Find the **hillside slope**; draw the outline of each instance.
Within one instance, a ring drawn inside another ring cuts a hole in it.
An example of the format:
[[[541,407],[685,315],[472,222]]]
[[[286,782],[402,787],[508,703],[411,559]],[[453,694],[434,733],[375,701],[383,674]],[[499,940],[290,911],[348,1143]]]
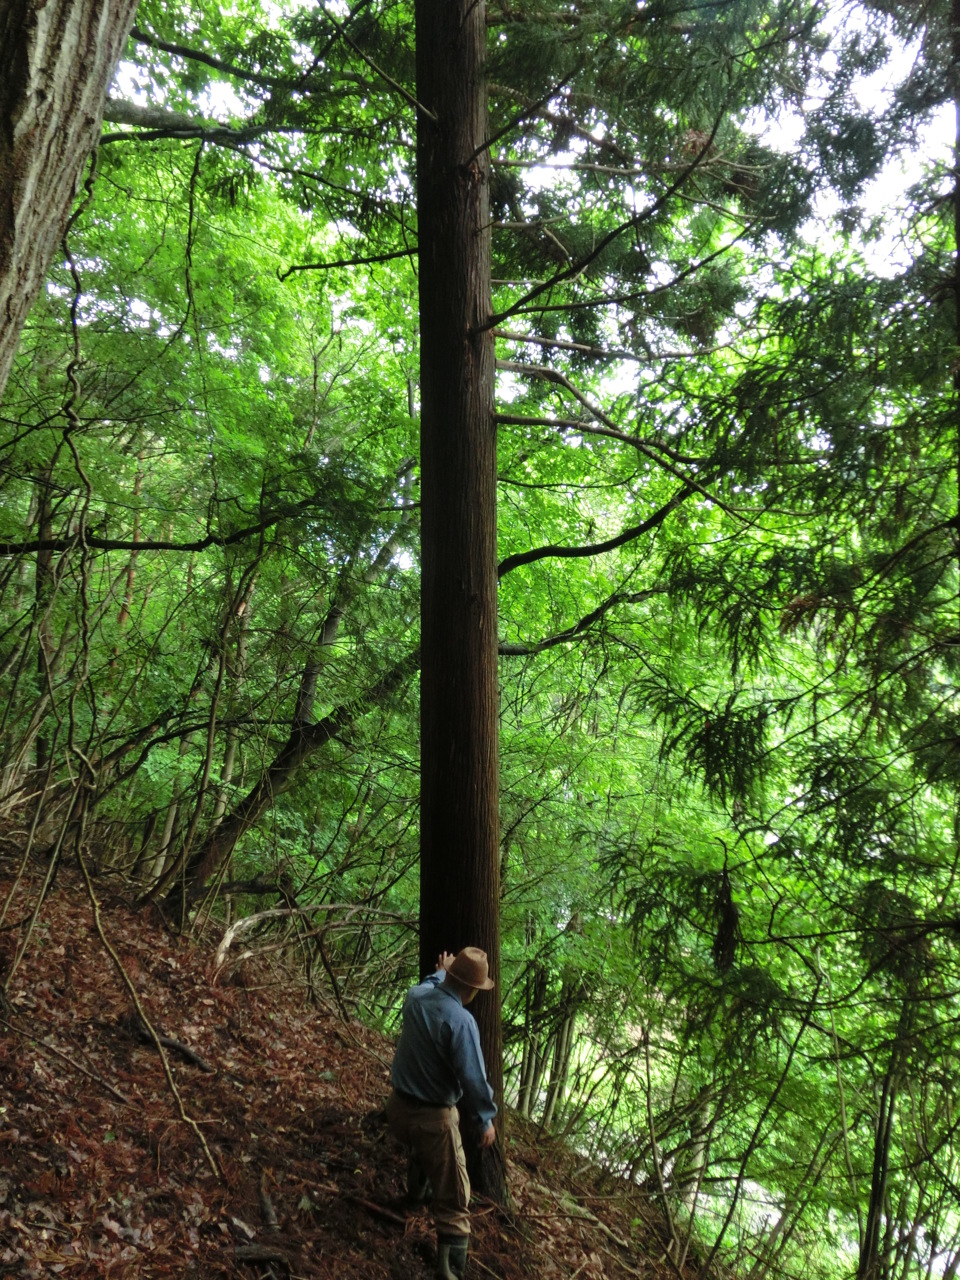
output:
[[[101,929],[128,977],[143,1013],[162,1038],[168,1070],[138,1017],[130,989],[104,944],[82,879],[62,871],[42,910],[0,1013],[0,1276],[218,1277],[391,1278],[431,1276],[434,1253],[429,1218],[403,1204],[403,1154],[386,1132],[382,1111],[392,1046],[383,1036],[310,1004],[292,980],[280,986],[275,957],[265,955],[216,971],[211,946],[180,941],[164,930],[154,913],[133,913],[112,886],[97,881]],[[475,1201],[471,1276],[570,1278],[678,1275],[662,1258],[654,1217],[636,1190],[615,1181],[596,1187],[596,1174],[510,1116],[507,1152],[513,1202],[510,1212]],[[0,910],[12,892],[0,938],[0,978],[7,978],[40,886],[28,877],[13,889],[13,863],[0,863]]]

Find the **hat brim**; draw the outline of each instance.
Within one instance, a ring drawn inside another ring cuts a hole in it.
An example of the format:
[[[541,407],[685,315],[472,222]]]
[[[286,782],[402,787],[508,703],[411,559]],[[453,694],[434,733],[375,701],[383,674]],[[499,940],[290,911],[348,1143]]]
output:
[[[487,977],[484,982],[479,984],[468,980],[457,973],[452,973],[452,965],[455,963],[456,955],[450,959],[444,962],[443,966],[446,972],[451,973],[455,980],[465,986],[475,990],[492,990],[496,984],[491,978]]]

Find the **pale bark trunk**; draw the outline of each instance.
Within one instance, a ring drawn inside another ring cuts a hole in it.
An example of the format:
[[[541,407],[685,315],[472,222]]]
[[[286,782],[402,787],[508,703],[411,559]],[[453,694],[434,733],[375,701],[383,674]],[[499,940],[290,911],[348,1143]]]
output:
[[[0,398],[6,383],[25,319],[40,290],[65,227],[85,163],[99,135],[108,86],[133,21],[137,0],[7,0],[0,8]]]

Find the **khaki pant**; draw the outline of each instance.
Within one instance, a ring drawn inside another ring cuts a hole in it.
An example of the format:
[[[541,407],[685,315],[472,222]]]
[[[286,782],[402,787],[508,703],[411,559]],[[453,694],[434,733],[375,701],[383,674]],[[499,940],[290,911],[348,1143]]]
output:
[[[470,1187],[459,1129],[458,1113],[456,1107],[436,1107],[414,1102],[399,1095],[394,1089],[387,1100],[386,1112],[390,1128],[398,1140],[414,1152],[434,1190],[432,1208],[438,1232],[447,1235],[467,1236],[470,1232],[469,1207]]]

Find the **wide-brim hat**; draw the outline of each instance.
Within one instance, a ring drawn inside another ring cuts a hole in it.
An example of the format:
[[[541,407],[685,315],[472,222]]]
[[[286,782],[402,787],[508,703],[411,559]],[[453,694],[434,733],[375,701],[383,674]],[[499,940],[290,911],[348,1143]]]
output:
[[[492,990],[495,984],[489,976],[488,958],[486,952],[476,947],[465,947],[455,956],[444,962],[444,967],[448,973],[460,983],[467,987],[479,990]]]

